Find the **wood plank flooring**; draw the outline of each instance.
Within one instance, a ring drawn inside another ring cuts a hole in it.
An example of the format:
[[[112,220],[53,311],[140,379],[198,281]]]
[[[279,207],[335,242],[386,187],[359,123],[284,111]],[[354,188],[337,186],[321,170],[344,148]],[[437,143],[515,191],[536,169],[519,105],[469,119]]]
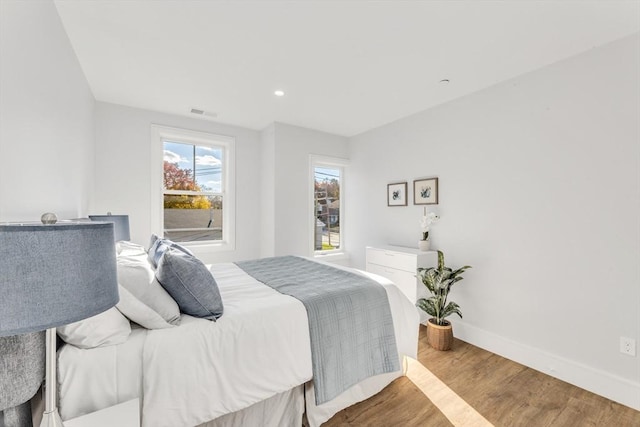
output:
[[[434,351],[426,342],[426,327],[421,326],[420,332],[418,360],[423,365],[461,399],[461,411],[474,410],[489,423],[497,427],[595,426],[600,427],[640,427],[640,412],[627,407],[456,339],[452,350],[447,352]],[[449,409],[440,410],[407,376],[396,380],[376,396],[339,412],[322,427],[351,426],[434,426],[478,426],[481,421],[465,421],[466,416],[451,420],[443,413],[449,414]]]

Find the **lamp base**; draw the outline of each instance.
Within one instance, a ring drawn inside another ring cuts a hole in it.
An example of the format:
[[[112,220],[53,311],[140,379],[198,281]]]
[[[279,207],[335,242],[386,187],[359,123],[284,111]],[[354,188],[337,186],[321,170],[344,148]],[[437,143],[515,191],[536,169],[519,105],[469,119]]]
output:
[[[50,412],[44,412],[40,427],[64,427],[63,423],[59,414],[57,408]]]
[[[56,376],[57,372],[56,365],[56,343],[57,337],[56,332],[56,328],[50,328],[46,330],[46,368],[45,391],[45,408],[40,427],[63,427],[62,421],[57,409],[57,381]]]

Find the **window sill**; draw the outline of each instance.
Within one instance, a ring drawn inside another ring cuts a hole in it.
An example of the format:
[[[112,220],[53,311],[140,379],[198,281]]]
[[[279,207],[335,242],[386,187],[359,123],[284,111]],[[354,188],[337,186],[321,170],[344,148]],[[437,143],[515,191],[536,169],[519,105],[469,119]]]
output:
[[[226,252],[235,250],[234,245],[227,242],[204,242],[200,243],[194,242],[180,242],[180,244],[193,252],[196,256],[200,254],[205,254],[221,252]]]
[[[346,266],[349,266],[350,257],[347,253],[343,252],[333,252],[325,254],[319,253],[314,253],[313,258],[322,261],[330,263],[334,263]]]

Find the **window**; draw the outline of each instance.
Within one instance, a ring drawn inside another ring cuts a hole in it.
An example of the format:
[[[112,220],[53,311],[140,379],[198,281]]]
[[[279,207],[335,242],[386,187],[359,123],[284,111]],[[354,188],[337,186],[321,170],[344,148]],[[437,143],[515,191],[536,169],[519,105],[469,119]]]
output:
[[[224,156],[224,148],[217,146],[201,146],[166,140],[163,143],[163,199],[164,221],[164,236],[176,242],[182,242],[216,240],[221,241],[223,237],[222,219],[223,215],[222,173]]]
[[[233,152],[233,139],[226,137],[178,129],[166,128],[155,126],[154,150],[160,145],[162,158],[157,160],[162,166],[161,200],[158,201],[159,211],[158,226],[163,236],[174,241],[198,245],[210,245],[227,246],[235,241],[232,234],[233,208],[233,195],[230,169]]]
[[[314,254],[325,254],[339,252],[343,252],[344,246],[344,223],[343,219],[344,213],[343,207],[344,203],[344,168],[346,164],[344,160],[338,159],[321,158],[313,156],[311,164],[312,176],[313,211],[312,219]]]

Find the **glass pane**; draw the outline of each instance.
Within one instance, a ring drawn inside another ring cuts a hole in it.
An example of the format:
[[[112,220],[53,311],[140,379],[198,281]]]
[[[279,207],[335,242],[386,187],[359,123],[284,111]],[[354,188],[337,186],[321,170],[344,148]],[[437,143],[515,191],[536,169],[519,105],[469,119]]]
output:
[[[223,240],[222,229],[222,196],[168,195],[164,195],[164,234],[166,238],[178,242],[217,240]]]
[[[315,231],[315,247],[316,251],[332,250],[340,249],[340,169],[327,167],[315,167],[314,172],[315,179],[314,186],[314,193],[315,215],[316,222]]]
[[[178,143],[165,141],[163,157],[164,163],[164,189],[175,190],[182,190],[201,191],[196,186],[193,173],[194,164],[193,147],[192,145]]]
[[[222,171],[223,149],[219,147],[198,146],[165,140],[163,157],[164,163],[164,188],[172,190],[208,191],[222,193]]]
[[[223,150],[220,148],[197,146],[195,148],[195,179],[198,186],[204,191],[208,191],[218,193],[222,193],[222,172]]]

